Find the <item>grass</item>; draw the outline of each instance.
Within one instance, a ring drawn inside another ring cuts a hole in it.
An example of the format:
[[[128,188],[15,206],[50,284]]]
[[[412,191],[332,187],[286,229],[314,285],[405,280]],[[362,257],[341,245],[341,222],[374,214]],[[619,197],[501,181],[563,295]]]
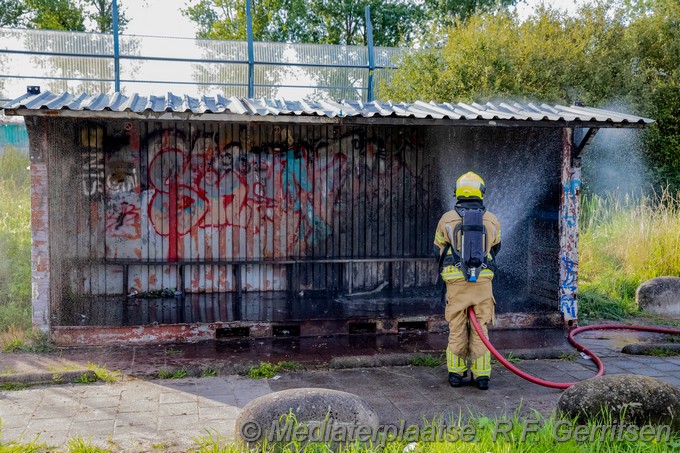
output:
[[[205,368],[207,369],[202,369],[200,372],[200,377],[203,378],[210,377],[214,377],[218,374],[216,369],[212,368]]]
[[[667,343],[680,343],[680,335],[665,335],[663,341]]]
[[[541,453],[549,451],[557,453],[620,452],[641,452],[659,453],[677,450],[680,446],[680,432],[658,428],[650,439],[625,437],[626,429],[620,430],[623,436],[611,435],[611,427],[630,427],[626,422],[612,421],[611,416],[605,415],[585,423],[553,416],[545,417],[535,411],[526,416],[519,416],[519,410],[512,416],[487,417],[483,415],[467,414],[452,415],[423,421],[420,426],[404,424],[401,434],[398,425],[372,436],[365,442],[350,442],[340,445],[320,441],[305,443],[304,436],[290,440],[267,442],[250,451],[271,452],[329,452],[364,453],[380,451],[385,453],[422,452],[442,453],[449,452],[467,452]],[[206,429],[206,434],[194,438],[196,453],[234,453],[244,451],[244,446],[230,441],[218,432]],[[0,453],[52,451],[36,437],[29,443],[0,441]],[[57,451],[76,453],[104,453],[112,450],[92,445],[91,440],[75,436]],[[292,413],[281,417],[282,426],[293,426],[289,433],[305,432],[296,428],[305,426],[297,421]],[[167,445],[163,443],[151,445],[154,450],[163,450]],[[609,427],[609,431],[602,435],[603,427]],[[587,433],[583,438],[583,432],[576,434],[581,429]],[[639,437],[644,433],[638,429]]]
[[[24,383],[3,383],[5,384],[0,384],[0,390],[14,391],[17,390],[23,390],[29,387],[29,385]],[[0,449],[0,453],[3,451],[1,450]]]
[[[122,376],[120,371],[110,371],[104,366],[99,365],[89,361],[86,368],[94,373],[84,373],[80,376],[76,378],[74,382],[80,384],[88,384],[100,381],[111,383],[118,381]],[[63,373],[67,371],[72,371],[78,369],[80,365],[72,364],[49,368],[53,375],[53,382],[58,383],[63,382]]]
[[[91,444],[91,440],[89,438],[86,440],[81,437],[77,436],[69,440],[66,445],[66,452],[71,453],[108,453],[112,452],[112,450],[105,448],[98,447]]]
[[[521,358],[515,356],[513,352],[509,352],[506,357],[505,357],[507,361],[513,364],[521,362]]]
[[[7,146],[0,156],[0,295],[0,349],[4,350],[6,346],[17,348],[25,342],[31,327],[31,275],[30,252],[30,200],[29,159],[15,148]]]
[[[107,369],[105,365],[99,365],[92,362],[88,362],[88,370],[94,371],[96,375],[98,380],[106,382],[111,383],[115,382],[121,379],[122,375],[120,371],[118,370],[111,371]]]
[[[635,300],[635,291],[642,282],[657,276],[680,276],[680,194],[673,195],[664,190],[660,194],[631,196],[583,196],[580,226],[580,269],[579,310],[582,318],[595,318],[622,319],[639,312]]]
[[[46,443],[41,443],[36,439],[26,444],[22,442],[17,443],[13,442],[5,443],[0,443],[0,453],[35,453],[48,451]]]
[[[83,373],[82,375],[76,378],[74,382],[78,384],[88,384],[96,382],[99,380],[95,373],[95,375],[94,376],[88,373]]]
[[[657,348],[652,348],[644,351],[642,355],[661,357],[669,357],[673,356],[680,355],[680,351],[674,350],[674,349],[659,347],[655,347]]]
[[[158,374],[160,379],[181,379],[186,378],[188,374],[186,370],[184,369],[173,370],[161,369]]]
[[[442,418],[424,422],[423,426],[417,430],[407,425],[400,438],[397,430],[384,432],[364,443],[355,442],[342,445],[334,445],[329,442],[314,442],[306,443],[301,439],[279,442],[267,442],[250,451],[307,452],[325,452],[332,451],[353,453],[378,451],[390,453],[415,452],[505,452],[541,453],[550,451],[558,453],[587,452],[668,452],[680,447],[680,432],[663,431],[659,440],[621,438],[605,436],[600,437],[598,426],[618,426],[610,420],[595,419],[587,423],[589,433],[596,433],[593,439],[575,436],[577,423],[572,420],[541,416],[537,411],[526,417],[519,416],[490,418],[482,415],[452,417],[447,424]],[[207,431],[207,435],[194,438],[199,453],[237,452],[244,450],[242,445],[231,443],[217,432]],[[287,424],[288,417],[283,416],[282,421]],[[291,432],[299,425],[296,421]]]
[[[2,352],[9,353],[21,352],[40,353],[52,352],[56,348],[49,340],[48,335],[44,332],[40,331],[22,330],[15,325],[11,325],[0,337],[4,342],[0,342]]]
[[[514,353],[510,351],[504,357],[507,361],[513,364],[514,364],[518,363],[522,361],[522,359],[514,355]],[[492,366],[500,365],[500,363],[492,354],[491,359]]]
[[[256,379],[271,378],[283,371],[296,371],[303,368],[300,364],[294,361],[282,361],[277,364],[273,364],[269,362],[260,362],[259,366],[249,369],[247,374],[249,378]]]
[[[410,365],[416,366],[431,367],[433,368],[438,367],[446,363],[446,359],[443,354],[438,356],[426,355],[418,355],[413,358]]]
[[[568,361],[574,361],[578,359],[579,358],[579,354],[574,352],[575,353],[568,353],[562,352],[559,357],[559,360]]]

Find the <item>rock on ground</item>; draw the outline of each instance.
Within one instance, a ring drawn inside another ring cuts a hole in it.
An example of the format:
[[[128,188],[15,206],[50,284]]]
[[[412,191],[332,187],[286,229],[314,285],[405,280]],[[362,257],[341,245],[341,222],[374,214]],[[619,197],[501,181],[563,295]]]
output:
[[[309,440],[326,441],[341,437],[343,441],[349,441],[358,433],[356,427],[377,432],[379,419],[375,411],[360,397],[346,392],[321,388],[300,388],[280,391],[259,397],[246,405],[236,421],[235,428],[237,440],[252,446],[265,441],[270,443],[277,440],[277,435],[283,435],[287,432],[300,434],[299,442],[303,443]],[[310,431],[295,430],[295,426],[303,426]],[[287,443],[294,439],[278,439]]]
[[[680,277],[663,276],[651,279],[644,282],[636,289],[636,301],[641,308],[646,312],[663,316],[667,316],[673,318],[680,318]]]
[[[578,422],[585,423],[590,420],[595,419],[610,421],[606,418],[610,413],[612,421],[622,421],[640,426],[648,424],[670,425],[672,430],[680,430],[680,389],[657,378],[630,374],[617,374],[588,379],[578,383],[563,392],[557,404],[558,411],[564,416],[576,418]]]

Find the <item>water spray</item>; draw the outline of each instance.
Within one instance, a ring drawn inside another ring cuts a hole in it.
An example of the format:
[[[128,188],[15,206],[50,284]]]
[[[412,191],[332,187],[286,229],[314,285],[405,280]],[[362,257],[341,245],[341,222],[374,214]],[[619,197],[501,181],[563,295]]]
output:
[[[680,335],[680,330],[660,327],[634,326],[619,324],[601,324],[597,325],[578,327],[570,331],[568,338],[569,342],[580,352],[582,352],[592,359],[598,367],[598,372],[592,377],[599,377],[605,375],[605,368],[603,363],[599,357],[575,340],[575,336],[586,331],[593,330],[629,330],[669,334],[676,335]],[[468,312],[469,318],[475,330],[484,344],[494,357],[500,361],[507,369],[526,380],[536,384],[552,388],[561,389],[566,389],[579,382],[562,383],[543,380],[528,374],[517,368],[503,357],[494,347],[482,332],[482,329],[476,317],[473,307],[469,307]]]

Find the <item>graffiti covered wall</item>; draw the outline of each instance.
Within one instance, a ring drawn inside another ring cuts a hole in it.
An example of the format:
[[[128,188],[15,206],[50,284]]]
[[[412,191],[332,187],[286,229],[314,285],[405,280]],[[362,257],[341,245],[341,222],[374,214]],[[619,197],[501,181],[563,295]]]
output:
[[[350,279],[354,288],[372,287],[390,279],[396,269],[380,257],[427,257],[430,253],[430,234],[436,214],[430,211],[431,170],[418,128],[319,126],[301,126],[270,124],[112,122],[78,124],[75,129],[77,152],[72,153],[69,183],[60,189],[70,193],[75,213],[63,226],[76,232],[68,252],[75,260],[87,258],[89,266],[76,266],[71,274],[72,286],[81,286],[90,294],[119,294],[123,292],[145,292],[171,288],[186,292],[217,292],[243,290],[286,290],[291,288],[290,261],[300,261],[298,283],[304,289],[332,289],[345,286]],[[430,267],[409,263],[407,284],[431,283]],[[363,263],[341,263],[342,259],[360,259]]]
[[[562,134],[559,129],[515,129],[462,127],[307,125],[242,123],[128,121],[107,119],[86,120],[47,119],[31,129],[44,135],[49,201],[50,298],[55,326],[94,322],[97,316],[125,324],[123,313],[136,313],[137,319],[155,319],[143,300],[163,299],[165,305],[198,313],[177,318],[206,320],[219,314],[204,301],[215,300],[221,313],[247,299],[238,316],[276,317],[273,311],[291,301],[290,309],[317,307],[315,300],[352,297],[358,307],[362,303],[355,293],[376,294],[386,300],[437,302],[438,295],[436,263],[432,256],[432,236],[441,214],[453,207],[456,174],[477,169],[488,183],[485,200],[489,209],[500,217],[504,241],[494,288],[498,313],[553,311],[561,291],[572,280],[560,276],[560,224],[571,214],[561,211]],[[108,312],[125,304],[126,311]]]

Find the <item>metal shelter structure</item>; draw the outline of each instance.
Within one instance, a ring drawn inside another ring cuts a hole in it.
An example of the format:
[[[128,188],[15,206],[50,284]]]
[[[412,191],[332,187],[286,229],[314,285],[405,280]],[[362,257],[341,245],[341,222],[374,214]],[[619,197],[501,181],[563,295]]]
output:
[[[642,128],[653,120],[589,107],[508,103],[477,104],[302,101],[209,96],[78,95],[46,92],[24,95],[4,105],[6,115],[24,115],[30,138],[32,197],[33,320],[36,327],[50,330],[56,341],[64,344],[204,339],[232,335],[312,335],[366,331],[395,332],[402,328],[445,329],[435,262],[430,250],[438,216],[452,207],[454,176],[471,169],[483,175],[488,186],[487,205],[501,220],[504,240],[495,287],[499,327],[577,322],[578,226],[580,195],[580,154],[599,128]]]

